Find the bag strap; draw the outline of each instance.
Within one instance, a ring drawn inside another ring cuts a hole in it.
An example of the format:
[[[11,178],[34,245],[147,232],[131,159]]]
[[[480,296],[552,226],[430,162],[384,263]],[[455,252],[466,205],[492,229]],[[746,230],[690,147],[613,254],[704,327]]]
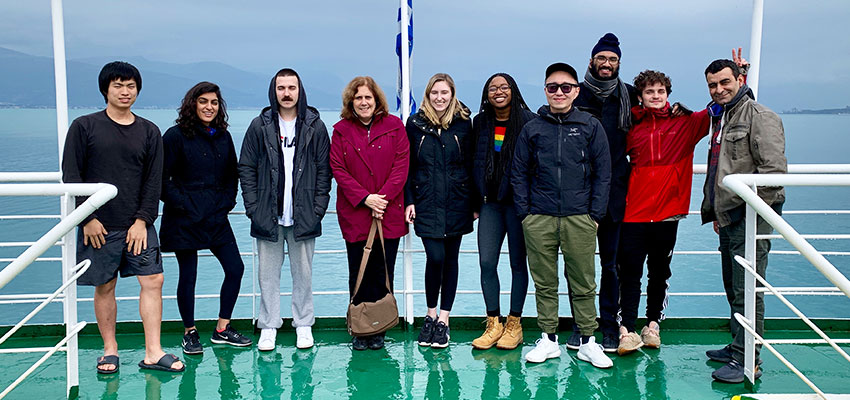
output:
[[[384,262],[385,274],[385,284],[387,289],[390,293],[392,292],[388,274],[388,269],[386,257],[385,245],[381,219],[373,218],[368,237],[365,245],[355,286],[351,299],[352,300],[359,290],[371,252],[374,242],[376,232],[377,232],[381,243],[382,252]]]

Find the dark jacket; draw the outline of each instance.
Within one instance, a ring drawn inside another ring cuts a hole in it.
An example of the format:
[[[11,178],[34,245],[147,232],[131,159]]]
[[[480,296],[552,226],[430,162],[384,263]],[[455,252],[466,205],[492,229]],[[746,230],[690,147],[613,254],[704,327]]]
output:
[[[410,142],[410,168],[405,190],[405,206],[412,204],[416,206],[416,216],[414,220],[414,228],[417,236],[429,238],[440,238],[462,235],[473,231],[473,192],[471,175],[473,144],[471,133],[471,121],[456,116],[448,129],[443,130],[430,124],[421,112],[409,116],[406,126],[407,135]]]
[[[572,108],[567,114],[552,114],[546,105],[537,110],[539,116],[525,125],[518,139],[516,146],[511,177],[514,193],[515,206],[520,217],[530,214],[540,214],[554,216],[566,216],[588,214],[598,222],[605,216],[610,178],[610,154],[602,125],[591,114]]]
[[[269,89],[270,106],[263,109],[258,117],[253,119],[244,137],[238,166],[246,214],[251,220],[251,235],[256,238],[271,241],[278,241],[278,218],[281,214],[283,194],[281,190],[284,186],[282,180],[294,177],[292,188],[294,229],[295,240],[303,240],[321,236],[321,221],[327,209],[330,197],[331,173],[329,162],[329,152],[330,140],[325,126],[320,119],[318,110],[307,105],[306,93],[299,76],[299,97],[297,105],[296,146],[293,164],[295,171],[284,171],[283,167],[278,119],[278,105],[275,93],[275,79],[273,76]]]
[[[232,139],[228,131],[218,131],[211,135],[199,126],[192,138],[186,137],[179,126],[173,126],[163,136],[164,161],[163,170],[162,200],[164,204],[160,232],[160,245],[164,251],[208,249],[236,241],[228,220],[228,212],[235,207],[238,183],[237,160]]]
[[[500,179],[498,189],[488,187],[486,180],[487,174],[487,160],[489,152],[494,152],[494,129],[493,120],[488,118],[482,112],[474,117],[472,126],[473,136],[475,139],[475,153],[473,167],[473,180],[476,186],[477,204],[482,204],[488,202],[502,202],[506,204],[513,204],[513,196],[509,176],[504,176]],[[536,114],[529,110],[523,109],[521,114],[523,124],[535,118]],[[513,154],[505,154],[503,150],[499,157],[508,157],[507,171],[510,171]],[[497,192],[496,199],[488,198],[488,193]],[[512,134],[518,135],[519,131]]]
[[[618,129],[618,121],[620,110],[619,90],[606,98],[604,102],[594,95],[592,91],[582,82],[580,92],[573,105],[580,110],[590,113],[601,122],[606,134],[611,160],[611,180],[607,211],[615,222],[621,221],[624,217],[630,167],[629,163],[626,157],[626,141],[628,130]],[[638,92],[632,85],[626,84],[632,107],[638,105]]]

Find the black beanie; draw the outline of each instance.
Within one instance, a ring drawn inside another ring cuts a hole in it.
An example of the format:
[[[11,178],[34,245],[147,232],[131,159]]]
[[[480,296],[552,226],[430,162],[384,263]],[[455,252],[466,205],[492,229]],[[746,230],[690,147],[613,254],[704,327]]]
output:
[[[593,48],[591,53],[591,57],[602,51],[610,51],[615,53],[619,57],[621,57],[621,53],[617,36],[609,32],[604,35],[597,43]]]

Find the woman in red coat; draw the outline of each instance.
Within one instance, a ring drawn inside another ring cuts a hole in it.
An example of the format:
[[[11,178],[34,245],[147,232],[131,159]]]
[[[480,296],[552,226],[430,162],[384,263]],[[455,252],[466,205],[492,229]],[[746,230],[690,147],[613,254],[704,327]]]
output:
[[[330,155],[331,167],[338,186],[336,207],[341,231],[346,244],[349,272],[349,292],[353,293],[372,218],[379,218],[382,222],[386,248],[382,250],[380,242],[376,237],[360,288],[354,300],[354,304],[379,300],[388,293],[385,285],[384,252],[390,280],[392,284],[395,261],[400,238],[408,233],[408,227],[404,220],[404,185],[407,177],[409,158],[409,144],[404,125],[399,118],[389,114],[385,95],[372,77],[355,77],[344,90],[341,120],[335,124],[332,136]],[[384,347],[384,334],[369,337],[353,337],[352,343],[355,350],[378,349]]]

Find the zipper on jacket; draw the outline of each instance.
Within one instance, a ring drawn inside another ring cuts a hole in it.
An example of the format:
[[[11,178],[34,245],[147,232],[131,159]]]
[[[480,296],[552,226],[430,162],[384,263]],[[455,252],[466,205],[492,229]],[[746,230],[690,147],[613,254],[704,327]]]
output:
[[[461,147],[459,143],[459,139],[458,139],[457,135],[453,135],[454,138],[456,142],[458,149],[459,154],[461,157],[458,157],[462,159],[462,155]]]
[[[561,213],[561,198],[562,194],[561,187],[561,164],[562,150],[561,137],[562,125],[558,123],[557,148],[557,159],[556,163],[557,167],[557,180],[558,200],[558,210],[559,216]],[[559,119],[560,122],[560,116]]]
[[[417,151],[417,158],[418,158],[421,152],[422,146],[424,142],[425,138],[425,136],[426,135],[422,134]]]

